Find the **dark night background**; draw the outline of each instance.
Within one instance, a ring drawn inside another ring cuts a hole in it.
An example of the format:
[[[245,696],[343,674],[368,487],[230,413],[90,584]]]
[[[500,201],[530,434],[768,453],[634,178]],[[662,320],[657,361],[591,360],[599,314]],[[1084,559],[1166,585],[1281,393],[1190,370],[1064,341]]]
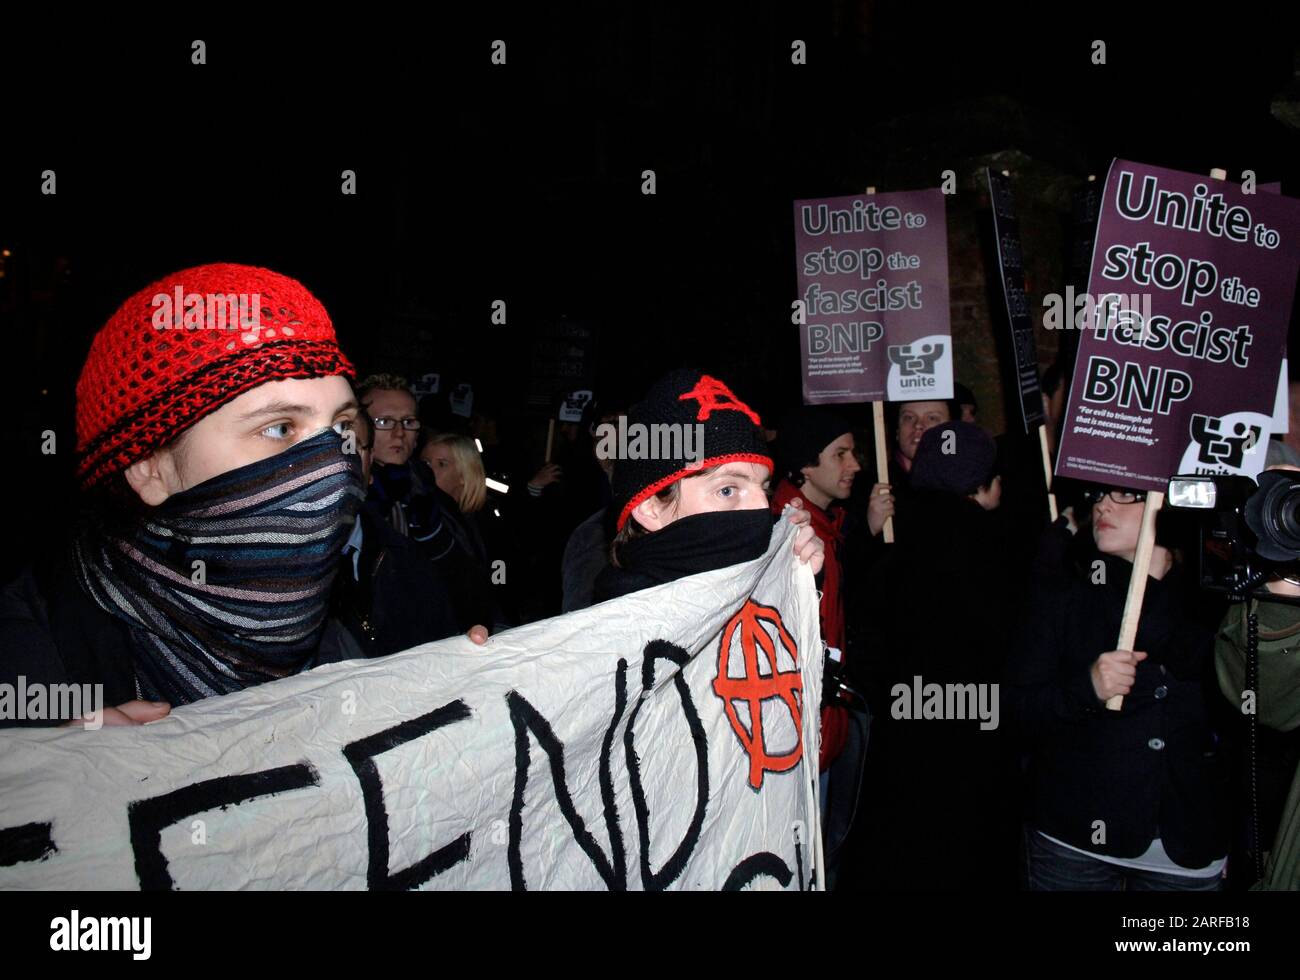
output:
[[[199,16],[163,34],[86,34],[56,41],[47,30],[11,31],[2,43],[9,80],[0,189],[0,333],[5,339],[17,477],[6,481],[30,514],[34,497],[52,507],[67,493],[73,458],[73,386],[91,336],[121,300],[157,276],[200,262],[233,261],[265,265],[299,278],[324,301],[359,372],[394,370],[474,383],[477,410],[492,417],[525,466],[540,463],[545,408],[526,408],[530,381],[545,360],[533,344],[564,318],[589,330],[595,343],[584,363],[600,397],[634,399],[662,369],[687,362],[718,374],[769,418],[800,399],[790,202],[798,198],[938,186],[943,169],[959,175],[948,213],[957,375],[979,394],[984,424],[999,432],[1005,422],[976,224],[983,202],[975,178],[985,164],[1013,172],[1033,304],[1066,286],[1071,194],[1118,157],[1194,172],[1249,170],[1300,195],[1300,45],[1293,25],[1275,16],[1237,36],[1230,25],[1183,13],[1194,34],[1087,16],[839,0],[684,7],[582,5],[468,23],[386,17],[332,28],[332,15],[276,31],[213,29]],[[1039,331],[1043,367],[1054,359],[1058,337]],[[192,39],[207,41],[208,65],[190,65]],[[357,171],[357,196],[340,195],[341,170]],[[40,432],[57,431],[59,453],[40,455]],[[58,195],[40,195],[42,170],[57,171]],[[508,302],[507,325],[489,323],[492,300]],[[490,43],[507,41],[507,66],[490,64]],[[807,66],[791,65],[792,40],[807,42]],[[641,194],[642,170],[656,171],[657,195]],[[1107,64],[1090,63],[1092,40],[1105,40]]]

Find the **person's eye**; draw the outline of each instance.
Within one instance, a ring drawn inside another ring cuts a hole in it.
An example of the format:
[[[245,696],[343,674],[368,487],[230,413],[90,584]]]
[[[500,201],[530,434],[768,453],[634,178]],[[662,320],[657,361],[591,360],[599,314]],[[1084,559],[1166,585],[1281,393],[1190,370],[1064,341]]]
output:
[[[260,435],[273,440],[282,440],[288,438],[293,424],[286,422],[280,422],[267,427],[261,430]]]
[[[719,488],[718,493],[727,499],[733,495],[730,491],[734,491],[739,489],[733,485],[729,485]]]
[[[344,418],[336,421],[332,427],[334,431],[341,435],[354,429],[355,419]]]

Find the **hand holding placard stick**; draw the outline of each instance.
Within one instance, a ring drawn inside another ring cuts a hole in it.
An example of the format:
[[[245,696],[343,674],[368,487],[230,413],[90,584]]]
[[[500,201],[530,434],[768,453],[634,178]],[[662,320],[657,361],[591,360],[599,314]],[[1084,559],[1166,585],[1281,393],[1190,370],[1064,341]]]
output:
[[[1152,490],[1146,497],[1144,514],[1139,533],[1121,627],[1116,649],[1131,652],[1135,643],[1155,539],[1156,517],[1163,504],[1164,492]],[[1109,710],[1118,711],[1122,709],[1123,695],[1117,695],[1107,700],[1106,706]]]

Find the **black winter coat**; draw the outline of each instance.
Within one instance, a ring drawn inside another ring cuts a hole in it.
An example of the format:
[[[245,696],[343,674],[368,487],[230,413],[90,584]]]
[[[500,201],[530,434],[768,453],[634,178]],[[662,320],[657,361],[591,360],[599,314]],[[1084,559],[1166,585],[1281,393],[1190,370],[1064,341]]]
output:
[[[1041,563],[1007,671],[1003,700],[1008,719],[1026,740],[1031,755],[1028,792],[1029,826],[1076,847],[1113,857],[1136,858],[1159,836],[1169,857],[1184,867],[1201,868],[1224,856],[1228,847],[1228,761],[1211,720],[1214,693],[1213,642],[1223,605],[1198,591],[1190,575],[1177,565],[1162,580],[1149,579],[1135,647],[1149,655],[1137,665],[1135,685],[1119,713],[1107,710],[1093,690],[1089,670],[1100,654],[1116,648],[1132,563],[1097,552],[1085,537],[1078,559]],[[1054,526],[1046,532],[1058,552],[1068,532]],[[1100,827],[1104,827],[1104,843],[1092,843]]]
[[[460,632],[452,600],[439,563],[431,562],[413,541],[396,531],[377,511],[367,504],[357,514],[362,527],[362,549],[357,561],[360,577],[354,577],[352,556],[344,556],[331,593],[331,612],[358,643],[355,651],[339,651],[338,659],[385,656],[428,642],[456,635]],[[329,639],[323,641],[325,662],[333,662]]]
[[[864,789],[845,883],[874,890],[949,890],[986,892],[1013,889],[1018,823],[1013,793],[1014,767],[1004,744],[1001,716],[992,688],[1000,679],[1014,617],[1015,590],[1003,517],[966,498],[931,490],[912,490],[908,496],[908,523],[862,582],[856,582],[846,614],[858,644],[848,668],[873,707]],[[913,692],[918,676],[924,685],[953,685],[983,693],[984,702],[965,703],[966,718],[916,719]],[[998,715],[982,723],[976,715],[981,704]]]
[[[113,706],[138,698],[127,625],[103,610],[82,588],[75,577],[70,555],[64,554],[25,568],[0,590],[0,683],[16,685],[20,676],[29,684],[104,684],[104,705]],[[16,723],[0,720],[0,727]]]

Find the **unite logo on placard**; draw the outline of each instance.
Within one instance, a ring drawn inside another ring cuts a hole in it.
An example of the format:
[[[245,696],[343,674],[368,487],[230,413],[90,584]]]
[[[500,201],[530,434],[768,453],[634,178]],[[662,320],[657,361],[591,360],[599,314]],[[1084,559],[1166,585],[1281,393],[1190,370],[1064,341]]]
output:
[[[886,384],[887,396],[890,400],[920,400],[951,397],[951,346],[950,337],[943,335],[930,335],[908,343],[888,346],[886,352],[890,365]]]
[[[1272,421],[1259,413],[1239,412],[1219,417],[1193,413],[1189,425],[1190,442],[1183,456],[1178,473],[1191,474],[1236,474],[1256,477],[1265,464],[1267,440]]]
[[[797,645],[785,627],[779,610],[749,600],[725,627],[720,638],[718,672],[712,686],[723,703],[726,716],[749,761],[749,784],[753,790],[761,790],[765,772],[786,772],[798,765],[803,755],[802,723],[803,691]]]
[[[918,344],[916,345],[895,345],[888,347],[888,356],[891,363],[898,366],[900,377],[910,379],[918,375],[933,375],[936,362],[944,354],[944,345]]]

